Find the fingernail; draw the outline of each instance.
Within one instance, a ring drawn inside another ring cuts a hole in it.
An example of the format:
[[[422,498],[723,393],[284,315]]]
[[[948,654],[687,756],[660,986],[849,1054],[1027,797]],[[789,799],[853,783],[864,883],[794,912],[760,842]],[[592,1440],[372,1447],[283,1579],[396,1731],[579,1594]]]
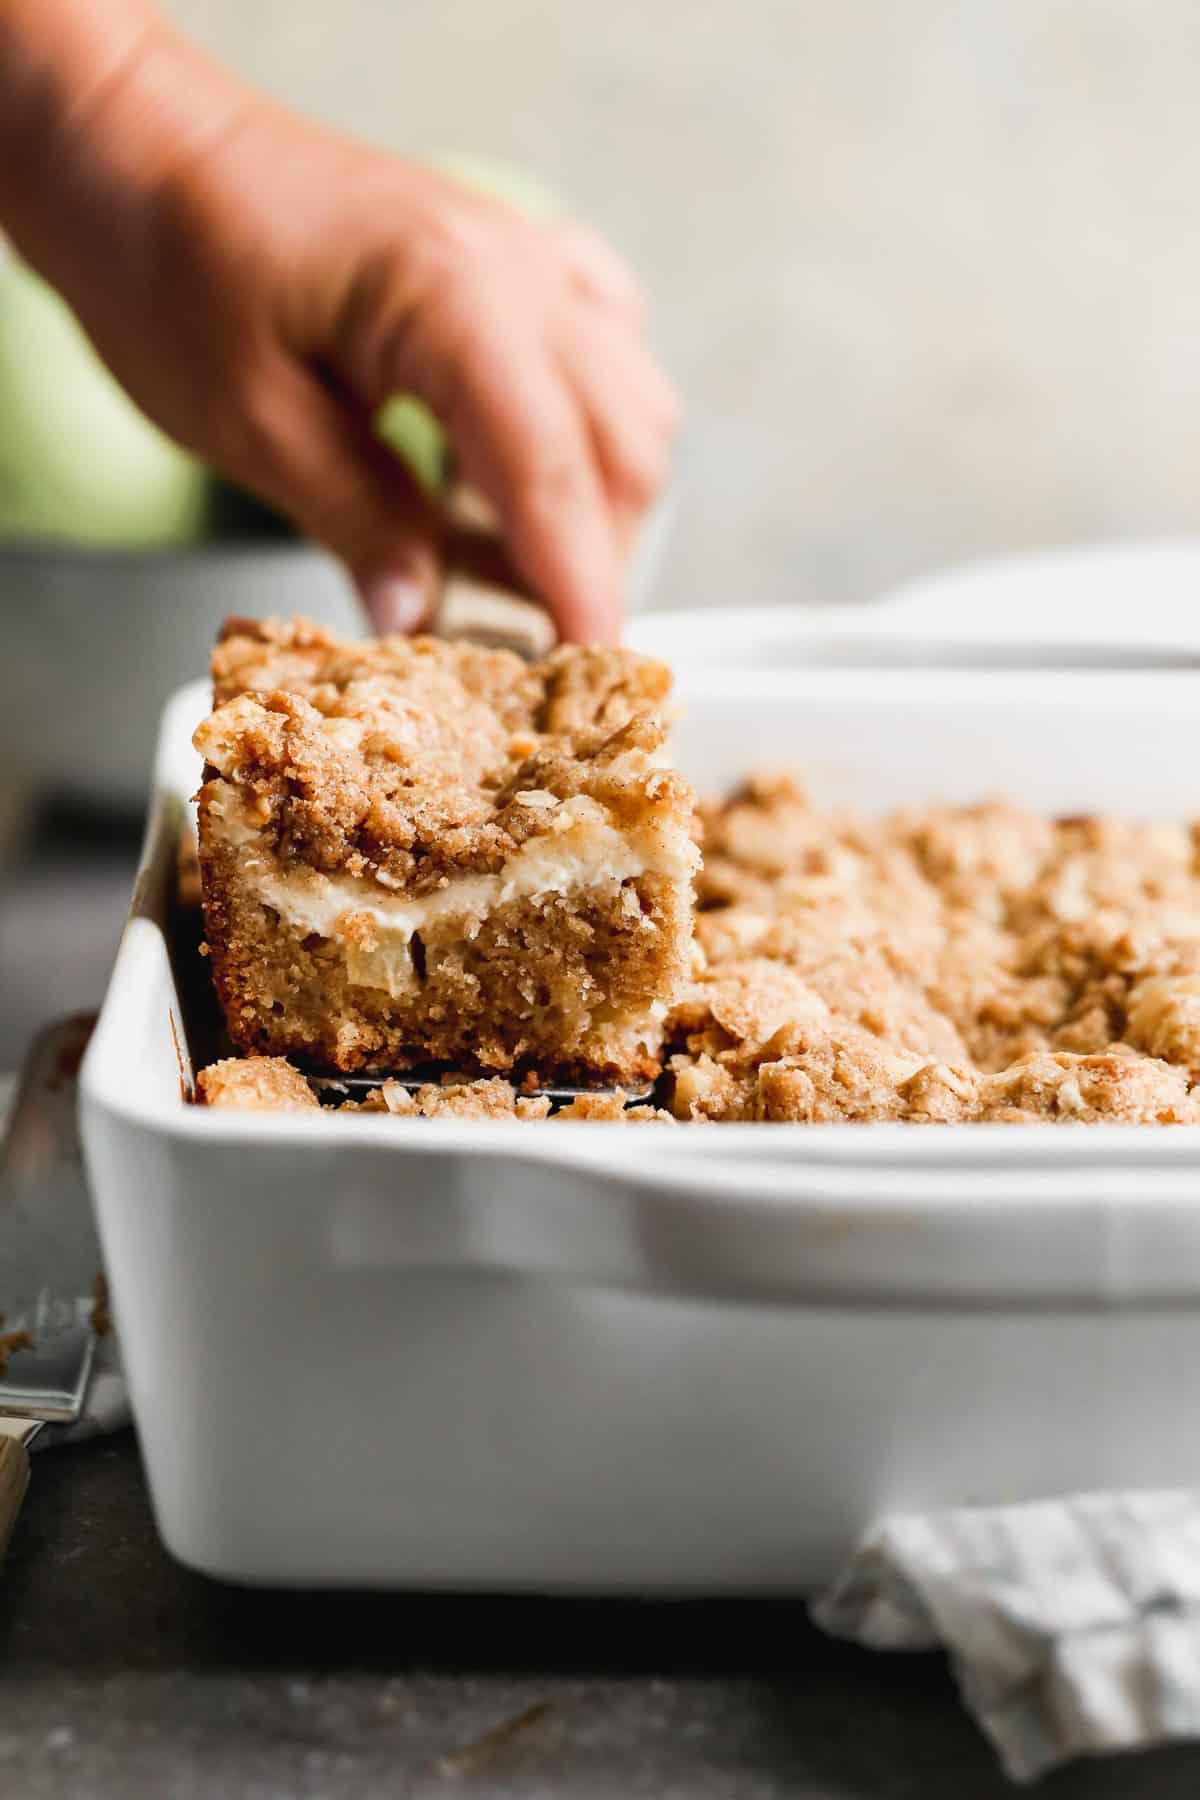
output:
[[[364,599],[370,620],[377,635],[410,634],[418,630],[426,618],[428,597],[420,583],[404,576],[386,576],[375,579],[364,586]]]

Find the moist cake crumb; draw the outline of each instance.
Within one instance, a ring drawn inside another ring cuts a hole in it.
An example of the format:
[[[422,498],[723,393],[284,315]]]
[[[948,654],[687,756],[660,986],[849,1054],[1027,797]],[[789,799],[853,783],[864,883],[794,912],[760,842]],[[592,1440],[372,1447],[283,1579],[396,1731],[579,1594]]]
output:
[[[195,735],[207,767],[198,805],[206,942],[230,1037],[243,1052],[289,1056],[308,1068],[403,1070],[431,1062],[518,1075],[524,1067],[606,1081],[642,1079],[659,1072],[664,1020],[689,971],[696,850],[692,791],[667,762],[666,707],[671,677],[662,665],[620,649],[563,647],[532,667],[510,652],[419,637],[350,643],[303,621],[230,622],[213,656],[215,709]]]

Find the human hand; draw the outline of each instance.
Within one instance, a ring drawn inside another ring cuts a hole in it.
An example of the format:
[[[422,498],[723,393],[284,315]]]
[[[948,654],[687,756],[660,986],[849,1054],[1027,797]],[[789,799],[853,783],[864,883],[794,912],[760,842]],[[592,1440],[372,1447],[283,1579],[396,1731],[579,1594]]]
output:
[[[110,367],[152,419],[227,477],[264,497],[346,561],[378,629],[411,630],[423,621],[432,594],[438,521],[424,495],[370,427],[378,407],[398,390],[418,394],[442,420],[463,478],[493,505],[514,567],[570,639],[607,640],[619,632],[623,565],[641,514],[663,483],[678,408],[672,389],[642,341],[644,302],[635,278],[599,237],[579,226],[551,229],[427,169],[384,154],[301,119],[237,82],[160,26],[149,27],[95,105],[61,130],[54,146],[74,215],[88,220],[69,249],[59,249],[52,228],[39,226],[47,274],[63,288]]]

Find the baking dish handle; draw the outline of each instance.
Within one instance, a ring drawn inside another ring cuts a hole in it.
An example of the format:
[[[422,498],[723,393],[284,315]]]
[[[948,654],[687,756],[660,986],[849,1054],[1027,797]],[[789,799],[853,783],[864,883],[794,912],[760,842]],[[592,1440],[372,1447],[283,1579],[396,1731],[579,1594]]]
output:
[[[330,1253],[337,1266],[516,1275],[702,1299],[873,1307],[882,1304],[1112,1307],[1195,1303],[1200,1296],[1200,1218],[1196,1171],[1112,1168],[1048,1171],[803,1167],[706,1155],[666,1156],[630,1131],[621,1148],[598,1143],[432,1153],[389,1154],[389,1179],[370,1178],[340,1195],[330,1215]]]
[[[646,1270],[640,1240],[639,1207],[627,1182],[599,1168],[521,1151],[397,1152],[399,1146],[389,1146],[387,1169],[374,1178],[364,1164],[362,1181],[340,1192],[330,1214],[329,1252],[338,1267],[409,1268],[415,1270],[490,1271],[604,1280],[623,1285],[644,1285]]]

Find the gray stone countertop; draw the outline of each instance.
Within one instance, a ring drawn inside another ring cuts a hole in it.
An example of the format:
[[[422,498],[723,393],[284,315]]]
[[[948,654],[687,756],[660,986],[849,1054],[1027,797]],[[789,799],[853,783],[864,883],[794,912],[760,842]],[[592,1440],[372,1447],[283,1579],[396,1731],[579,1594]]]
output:
[[[134,1436],[38,1453],[31,1488],[9,1550],[0,1603],[0,1795],[26,1800],[410,1800],[458,1794],[594,1800],[997,1800],[1013,1791],[961,1707],[942,1658],[872,1656],[825,1640],[795,1604],[602,1602],[259,1592],[229,1588],[188,1572],[169,1559],[155,1533]],[[44,821],[0,864],[0,1071],[47,1016],[98,1002],[122,916],[136,852],[136,831],[56,816]],[[1048,1800],[1192,1800],[1200,1787],[1200,1748],[1075,1768],[1043,1784]]]
[[[9,1552],[0,1618],[5,1703],[0,1721],[0,1793],[28,1800],[417,1800],[457,1794],[597,1800],[940,1800],[997,1800],[1012,1793],[961,1707],[940,1657],[874,1657],[824,1640],[796,1604],[594,1602],[266,1592],[232,1589],[187,1572],[166,1556],[155,1535],[132,1433],[42,1454]],[[1172,1750],[1124,1762],[1080,1766],[1045,1782],[1046,1800],[1192,1800],[1200,1780],[1200,1751]]]

